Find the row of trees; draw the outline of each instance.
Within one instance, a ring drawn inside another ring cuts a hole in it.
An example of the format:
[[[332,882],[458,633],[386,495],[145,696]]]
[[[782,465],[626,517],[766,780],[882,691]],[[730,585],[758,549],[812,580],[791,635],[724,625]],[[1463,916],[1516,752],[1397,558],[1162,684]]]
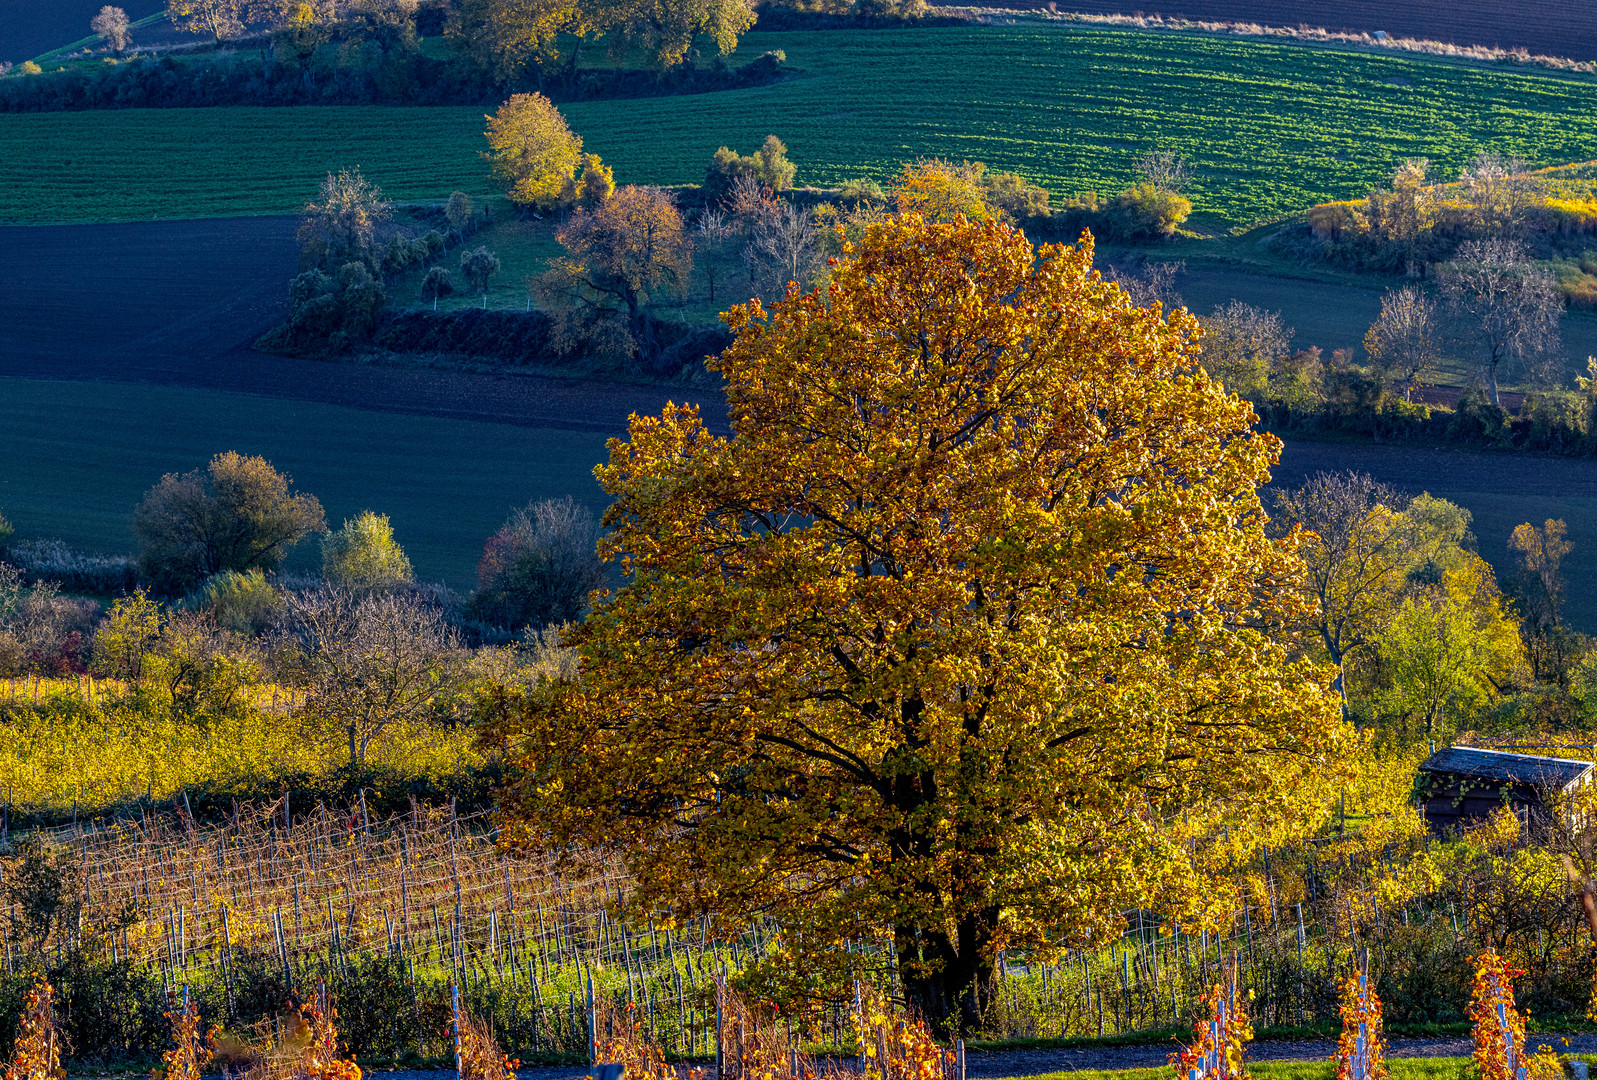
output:
[[[1236,300],[1202,319],[1208,333],[1203,346],[1204,366],[1231,390],[1277,413],[1276,421],[1287,425],[1329,407],[1347,405],[1373,413],[1390,412],[1398,425],[1422,418],[1420,413],[1408,408],[1418,389],[1429,384],[1449,348],[1458,348],[1477,357],[1480,383],[1491,406],[1500,406],[1499,379],[1512,373],[1539,387],[1558,386],[1564,371],[1560,324],[1563,307],[1554,279],[1530,260],[1523,247],[1507,239],[1463,243],[1453,260],[1436,268],[1436,290],[1412,284],[1389,290],[1364,340],[1368,366],[1353,365],[1350,352],[1340,353],[1325,365],[1316,350],[1293,351],[1290,331],[1277,315]],[[1178,300],[1166,271],[1158,299]],[[1345,403],[1333,401],[1341,393],[1362,399]]]
[[[1363,200],[1323,204],[1312,209],[1307,224],[1321,256],[1368,269],[1399,270],[1412,277],[1424,277],[1432,266],[1452,260],[1464,245],[1500,244],[1533,247],[1551,252],[1572,237],[1584,236],[1597,226],[1597,205],[1588,197],[1561,197],[1555,174],[1532,172],[1520,158],[1484,151],[1475,156],[1453,183],[1438,182],[1428,158],[1409,159],[1397,168],[1388,186],[1373,189]]]
[[[756,17],[748,0],[537,0],[461,0],[449,5],[430,5],[444,11],[443,32],[459,59],[495,85],[504,86],[575,70],[579,50],[588,39],[601,40],[615,58],[644,56],[648,65],[664,71],[697,57],[696,48],[709,47],[728,55]],[[219,41],[242,33],[247,25],[269,32],[275,49],[304,60],[326,43],[372,47],[384,53],[417,51],[417,0],[347,0],[336,5],[330,0],[168,0],[168,16],[176,27]]]
[[[1406,735],[1439,738],[1470,729],[1490,730],[1531,723],[1537,726],[1587,726],[1597,719],[1597,645],[1568,626],[1563,617],[1565,586],[1561,563],[1573,548],[1562,520],[1520,524],[1509,538],[1506,553],[1513,568],[1505,595],[1489,565],[1477,553],[1468,510],[1427,495],[1413,496],[1360,474],[1319,474],[1301,488],[1278,495],[1279,521],[1309,531],[1304,552],[1315,610],[1311,629],[1326,657],[1340,669],[1339,687],[1348,712]]]

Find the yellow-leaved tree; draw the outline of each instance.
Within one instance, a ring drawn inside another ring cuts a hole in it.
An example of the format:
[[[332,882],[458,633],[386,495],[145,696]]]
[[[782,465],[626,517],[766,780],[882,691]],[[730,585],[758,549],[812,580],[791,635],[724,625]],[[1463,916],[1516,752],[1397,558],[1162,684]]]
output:
[[[545,95],[518,93],[506,100],[493,116],[486,116],[487,127],[484,133],[490,149],[481,155],[490,162],[493,176],[505,184],[508,197],[515,203],[542,209],[553,207],[572,184],[575,173],[582,161],[582,139],[572,131],[557,107]]]
[[[1206,922],[1231,911],[1235,887],[1208,853],[1276,842],[1319,821],[1348,739],[1325,668],[1297,658],[1289,627],[1302,601],[1294,539],[1271,540],[1257,495],[1281,444],[1253,430],[1253,410],[1203,374],[1193,360],[1194,320],[1140,307],[1092,271],[1092,246],[1035,248],[1011,226],[904,217],[865,226],[835,266],[825,295],[791,290],[767,311],[756,299],[725,316],[737,337],[714,364],[725,378],[732,436],[712,434],[691,406],[635,419],[597,474],[614,501],[601,551],[622,562],[626,581],[568,635],[580,658],[576,677],[496,697],[485,728],[511,765],[500,808],[506,842],[574,853],[598,844],[626,859],[639,909],[701,915],[728,930],[761,913],[780,920],[782,961],[814,973],[856,941],[892,942],[909,1003],[941,1029],[977,1027],[994,993],[998,950],[1100,941],[1124,929],[1122,911],[1142,907]]]

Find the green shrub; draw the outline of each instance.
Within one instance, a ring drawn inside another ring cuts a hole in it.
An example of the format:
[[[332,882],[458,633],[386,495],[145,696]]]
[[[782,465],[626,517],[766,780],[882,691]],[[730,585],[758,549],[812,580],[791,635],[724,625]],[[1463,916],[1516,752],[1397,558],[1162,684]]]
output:
[[[1020,222],[1051,216],[1050,195],[1046,189],[1030,183],[1018,174],[1011,172],[999,172],[984,175],[982,183],[987,203],[1007,221]]]
[[[753,155],[742,156],[725,146],[718,148],[707,171],[703,187],[707,201],[718,201],[728,195],[740,177],[751,177],[761,185],[775,192],[791,189],[796,168],[786,157],[786,146],[776,135],[768,135],[759,150]]]
[[[362,592],[387,591],[414,583],[414,576],[410,561],[394,539],[390,519],[366,510],[323,539],[323,576],[330,584]]]
[[[279,597],[276,588],[270,584],[261,570],[253,569],[242,573],[228,569],[211,577],[199,594],[199,603],[210,610],[219,626],[245,636],[255,636],[269,624],[278,607]]]
[[[1120,193],[1103,216],[1103,226],[1107,237],[1124,241],[1161,240],[1173,236],[1180,224],[1187,220],[1193,209],[1191,201],[1177,193],[1162,190],[1149,181]]]

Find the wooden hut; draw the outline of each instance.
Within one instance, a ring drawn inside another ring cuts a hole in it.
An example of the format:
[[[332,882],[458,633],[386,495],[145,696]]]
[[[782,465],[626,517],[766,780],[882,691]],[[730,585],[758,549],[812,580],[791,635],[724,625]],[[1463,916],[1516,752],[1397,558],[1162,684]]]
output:
[[[1555,797],[1591,783],[1594,772],[1593,762],[1520,754],[1455,745],[1435,753],[1419,767],[1415,785],[1415,797],[1432,832],[1439,833],[1481,821],[1502,807],[1509,806],[1525,821],[1547,814],[1548,805]]]

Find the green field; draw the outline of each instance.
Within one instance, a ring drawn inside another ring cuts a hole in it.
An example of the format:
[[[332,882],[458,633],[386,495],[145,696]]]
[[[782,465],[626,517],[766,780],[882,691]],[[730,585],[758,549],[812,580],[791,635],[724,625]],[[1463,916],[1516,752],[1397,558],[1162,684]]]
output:
[[[900,162],[923,154],[976,159],[1023,173],[1059,194],[1115,190],[1132,181],[1135,156],[1155,145],[1185,153],[1199,169],[1192,197],[1211,224],[1234,225],[1361,193],[1406,156],[1428,155],[1449,175],[1482,146],[1517,153],[1540,165],[1597,157],[1596,79],[1493,69],[1434,60],[1206,35],[1035,25],[998,27],[750,34],[740,54],[781,47],[800,76],[772,86],[704,95],[581,103],[565,109],[576,129],[614,166],[620,182],[696,183],[714,149],[725,142],[748,152],[770,131],[787,139],[801,184],[826,185],[860,173],[886,178]],[[481,194],[490,188],[479,159],[481,108],[304,107],[118,111],[0,115],[0,221],[17,223],[168,218],[296,211],[326,169],[359,164],[396,199],[437,198],[456,187]]]
[[[600,512],[607,502],[589,472],[604,456],[602,435],[368,411],[306,402],[164,387],[0,379],[0,508],[17,527],[17,540],[53,536],[87,549],[112,553],[131,551],[130,512],[137,500],[165,472],[196,468],[216,452],[231,449],[265,456],[323,502],[332,527],[366,508],[391,515],[396,535],[423,580],[470,588],[483,542],[516,507],[533,499],[571,494]],[[319,567],[319,547],[313,540],[295,550],[289,569]]]

